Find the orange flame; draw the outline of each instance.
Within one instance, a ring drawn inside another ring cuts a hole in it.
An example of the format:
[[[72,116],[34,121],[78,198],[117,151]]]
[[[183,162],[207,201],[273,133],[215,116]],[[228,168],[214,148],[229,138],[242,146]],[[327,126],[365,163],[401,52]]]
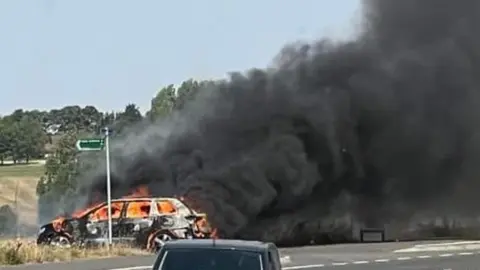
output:
[[[84,216],[89,212],[100,205],[102,203],[95,203],[85,207],[87,208],[77,210],[72,213],[71,216],[75,218],[80,218]]]
[[[150,195],[150,194],[149,190],[147,186],[139,186],[138,188],[133,191],[133,192],[128,195],[122,198],[134,198],[145,197],[149,197]]]
[[[198,231],[197,236],[202,236],[208,233],[210,238],[217,239],[219,238],[217,229],[212,227],[208,220],[207,215],[197,206],[195,204],[193,200],[189,198],[183,197],[185,196],[181,196],[177,198],[180,200],[193,210],[198,214],[205,215],[201,219],[197,221],[195,225],[196,225]]]
[[[197,232],[197,236],[203,236],[209,234],[211,238],[218,238],[217,230],[210,225],[206,216],[198,207],[194,206],[194,202],[184,197],[177,198],[180,200],[199,214],[204,216],[196,222]],[[106,205],[92,212],[92,210],[99,207],[104,202],[96,202],[84,208],[75,211],[70,215],[75,218],[81,218],[90,213],[89,219],[98,221],[99,220],[104,220],[108,219],[108,206]],[[150,210],[150,200],[144,201],[140,200],[128,204],[126,211],[128,217],[135,218],[141,218],[148,217]],[[147,186],[140,186],[129,194],[119,199],[151,197],[151,194]],[[176,211],[175,206],[168,202],[163,201],[157,203],[158,212],[163,213],[175,213]],[[119,218],[123,207],[125,203],[121,202],[112,202],[112,218]],[[61,230],[66,217],[57,217],[52,222],[54,227],[57,231]]]
[[[55,231],[60,231],[62,228],[63,224],[65,220],[65,218],[63,217],[59,217],[55,218],[52,222],[52,225]]]

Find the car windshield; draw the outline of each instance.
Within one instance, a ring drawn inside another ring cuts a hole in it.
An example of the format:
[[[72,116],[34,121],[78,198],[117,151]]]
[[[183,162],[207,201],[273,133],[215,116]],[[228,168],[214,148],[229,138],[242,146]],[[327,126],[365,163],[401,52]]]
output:
[[[215,249],[174,249],[166,251],[157,270],[263,270],[261,255],[255,252],[234,250],[230,249]]]

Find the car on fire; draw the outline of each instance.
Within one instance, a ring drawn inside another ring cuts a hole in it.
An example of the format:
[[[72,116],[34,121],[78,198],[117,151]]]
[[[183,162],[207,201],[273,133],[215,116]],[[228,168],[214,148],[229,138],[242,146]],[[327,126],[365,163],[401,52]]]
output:
[[[214,232],[207,220],[206,214],[197,212],[185,204],[183,200],[169,197],[154,198],[148,197],[142,198],[131,198],[115,199],[111,201],[112,227],[112,240],[116,243],[128,243],[141,248],[156,251],[167,241],[178,239],[211,238]],[[85,246],[105,243],[108,239],[108,204],[104,202],[87,209],[68,218],[58,218],[40,228],[37,239],[37,244],[47,244],[61,246],[70,246],[74,244]]]

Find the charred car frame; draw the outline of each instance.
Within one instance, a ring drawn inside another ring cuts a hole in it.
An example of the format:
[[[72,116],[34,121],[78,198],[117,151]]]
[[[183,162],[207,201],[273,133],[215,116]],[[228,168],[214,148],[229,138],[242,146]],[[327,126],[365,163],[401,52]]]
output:
[[[149,198],[132,198],[116,199],[111,201],[112,211],[112,239],[114,243],[127,243],[137,247],[152,250],[157,250],[167,241],[177,239],[202,238],[210,238],[213,233],[205,214],[197,212],[189,207],[182,201],[176,198]],[[78,245],[85,246],[105,243],[108,239],[108,204],[104,202],[76,214],[69,218],[59,218],[41,227],[37,239],[37,244],[44,244],[64,246]]]

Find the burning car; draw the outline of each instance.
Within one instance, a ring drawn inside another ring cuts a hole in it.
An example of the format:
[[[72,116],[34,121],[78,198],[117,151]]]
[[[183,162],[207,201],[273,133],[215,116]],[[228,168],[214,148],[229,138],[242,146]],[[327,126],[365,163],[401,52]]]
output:
[[[188,206],[180,199],[169,197],[138,197],[136,198],[129,198],[115,199],[111,201],[112,227],[112,240],[116,243],[129,243],[141,248],[152,250],[157,250],[167,241],[176,239],[197,238],[209,238],[214,236],[214,232],[208,222],[205,214],[197,212]],[[74,214],[68,218],[58,218],[40,228],[36,244],[47,244],[65,246],[76,244],[84,245],[105,243],[108,239],[108,204],[104,202]]]

